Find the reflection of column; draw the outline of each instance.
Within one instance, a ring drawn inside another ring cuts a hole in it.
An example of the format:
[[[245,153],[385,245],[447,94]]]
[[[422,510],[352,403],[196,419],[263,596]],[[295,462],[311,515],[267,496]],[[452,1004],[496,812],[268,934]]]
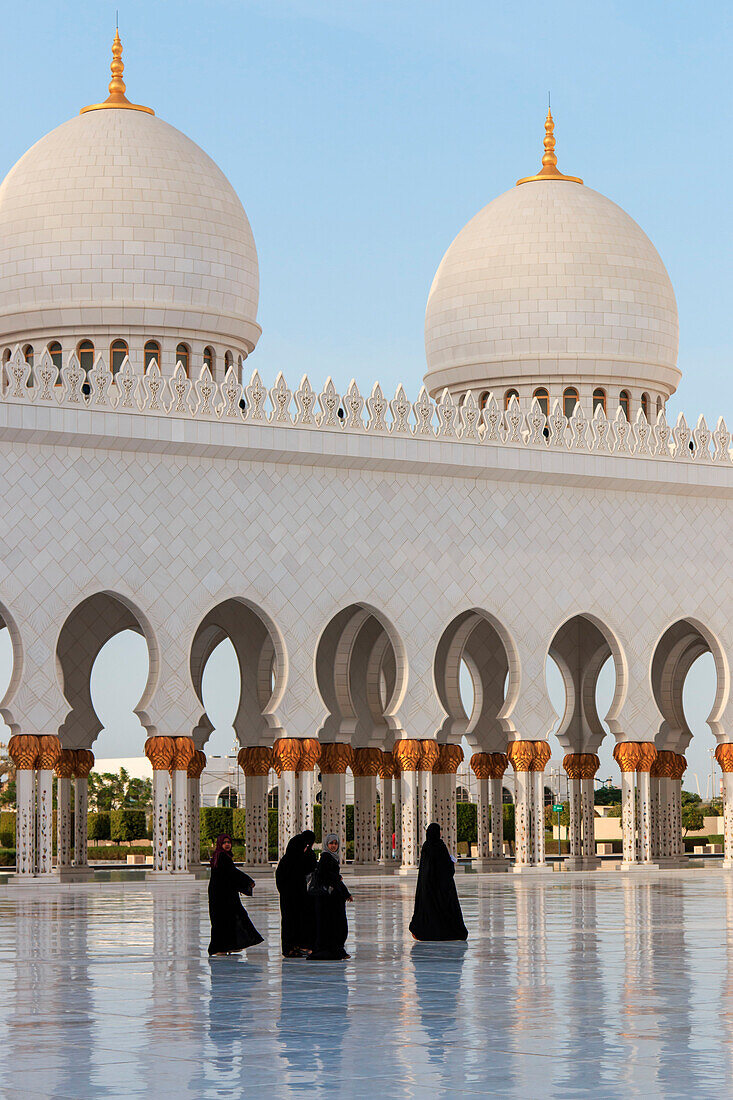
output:
[[[727,869],[733,869],[733,743],[723,743],[718,745],[715,751],[715,757],[723,773],[724,819],[724,858],[723,867]]]
[[[601,861],[595,854],[593,797],[593,778],[600,764],[598,756],[591,753],[572,753],[565,756],[563,760],[563,766],[570,780],[570,855],[563,864],[567,870],[586,870],[598,868]]]
[[[206,766],[206,754],[201,750],[196,750],[187,770],[188,802],[188,863],[189,869],[199,868],[201,864],[200,816],[200,778]]]
[[[301,753],[301,741],[295,738],[280,738],[275,741],[273,748],[273,767],[278,777],[278,845],[279,857],[282,858],[288,843],[299,831],[299,819],[296,775]]]
[[[37,772],[37,837],[38,841],[37,870],[39,875],[50,875],[53,869],[53,771],[61,752],[61,745],[57,735],[41,735],[39,739],[39,754],[36,761]]]
[[[159,875],[167,873],[169,868],[168,849],[168,774],[173,760],[174,750],[174,739],[166,736],[149,737],[145,744],[145,754],[150,761],[153,768],[153,866],[152,875]]]
[[[352,765],[352,773],[354,777],[354,860],[356,864],[374,867],[378,864],[379,854],[377,823],[377,798],[376,779],[382,763],[382,754],[380,749],[367,747],[354,749]]]
[[[74,774],[76,760],[75,751],[63,748],[56,763],[57,785],[57,865],[60,872],[71,867],[72,859],[72,823],[71,800],[71,780]]]
[[[463,750],[460,745],[446,744],[439,746],[438,760],[432,769],[437,782],[437,816],[444,842],[453,856],[457,856],[457,812],[456,775],[458,768],[464,757]]]
[[[392,803],[392,793],[394,769],[394,760],[391,752],[381,752],[380,773],[380,860],[384,868],[391,870],[393,866],[392,851],[393,820]]]
[[[477,859],[473,861],[473,868],[478,871],[507,871],[507,861],[503,857],[503,821],[502,788],[501,780],[508,762],[506,756],[501,753],[482,753],[474,753],[470,761],[470,766],[478,780],[477,831]]]
[[[313,831],[314,817],[314,797],[315,775],[314,770],[320,759],[321,746],[317,738],[305,738],[300,741],[301,751],[297,767],[297,783],[299,827],[301,831]]]
[[[269,771],[272,765],[273,751],[269,746],[251,746],[240,749],[238,756],[238,762],[245,776],[245,840],[246,862],[249,867],[268,865],[269,860],[267,788]]]
[[[521,871],[531,865],[531,836],[530,832],[531,822],[530,810],[531,802],[531,778],[530,767],[534,758],[535,746],[533,741],[519,741],[509,742],[507,755],[515,773],[515,871]]]
[[[436,741],[429,739],[425,739],[420,742],[420,755],[417,766],[418,806],[418,817],[417,824],[419,843],[423,842],[428,825],[437,820],[440,825],[437,809],[438,795],[436,788],[439,783],[438,777],[434,775],[434,769],[439,757],[439,747]]]
[[[175,874],[188,873],[188,769],[195,756],[195,746],[192,738],[182,736],[174,738],[174,750],[170,767],[172,800],[171,815],[171,871]]]
[[[11,737],[8,746],[8,752],[16,767],[16,872],[18,876],[31,877],[35,871],[35,776],[34,769],[40,749],[39,737],[21,734]]]
[[[81,749],[75,751],[74,794],[75,811],[74,816],[74,868],[83,868],[90,877],[92,873],[88,867],[88,832],[87,825],[88,803],[88,777],[94,765],[94,756],[91,750]]]
[[[535,751],[530,767],[532,775],[533,799],[532,819],[533,851],[534,864],[539,869],[547,869],[545,858],[545,830],[544,769],[550,758],[551,752],[549,744],[545,741],[534,741]]]
[[[346,743],[333,742],[322,744],[320,763],[322,790],[322,826],[323,836],[333,832],[339,839],[342,861],[346,861],[346,770],[351,765],[353,754],[352,746]]]
[[[401,828],[401,869],[407,871],[416,867],[419,861],[420,841],[418,830],[417,779],[417,767],[421,752],[421,743],[413,739],[404,739],[394,743],[393,756],[400,770]]]

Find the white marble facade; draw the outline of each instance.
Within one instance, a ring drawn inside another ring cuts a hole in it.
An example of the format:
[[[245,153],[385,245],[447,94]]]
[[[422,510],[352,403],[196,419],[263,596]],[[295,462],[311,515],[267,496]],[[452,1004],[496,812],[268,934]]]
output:
[[[163,122],[111,104],[62,126],[26,155],[49,205],[70,186],[87,205],[82,227],[100,222],[108,256],[141,248],[168,304],[151,312],[119,287],[106,298],[91,257],[69,289],[53,290],[58,269],[36,217],[30,262],[38,277],[29,294],[17,283],[15,250],[0,257],[0,346],[6,345],[0,401],[0,462],[6,518],[0,538],[0,617],[11,633],[16,663],[1,711],[13,730],[18,767],[41,780],[22,781],[22,820],[48,816],[39,794],[56,762],[79,785],[100,725],[91,705],[88,675],[100,646],[121,629],[136,629],[148,643],[151,674],[137,708],[160,789],[155,874],[168,873],[162,776],[172,774],[175,872],[186,872],[189,785],[212,727],[201,702],[201,679],[208,654],[225,635],[235,645],[243,691],[235,723],[253,823],[250,862],[263,863],[267,773],[275,764],[288,814],[279,842],[301,825],[315,768],[325,775],[329,821],[343,829],[344,773],[357,775],[357,820],[366,821],[356,847],[368,865],[382,857],[372,821],[377,785],[391,777],[402,866],[414,867],[424,817],[436,812],[449,837],[455,828],[456,747],[467,738],[486,799],[507,765],[517,772],[518,869],[545,867],[540,800],[548,734],[556,720],[545,686],[545,664],[550,651],[563,672],[568,700],[559,733],[569,775],[576,775],[575,858],[591,857],[592,762],[605,732],[595,707],[596,678],[609,655],[616,667],[616,693],[606,716],[628,791],[639,790],[639,809],[629,800],[624,867],[680,855],[673,835],[681,762],[690,737],[681,704],[684,675],[700,652],[713,652],[719,685],[709,724],[725,771],[729,762],[733,593],[728,565],[733,467],[726,423],[669,426],[653,399],[676,386],[676,308],[652,245],[617,288],[614,275],[559,268],[548,276],[586,322],[609,329],[578,370],[578,388],[612,375],[617,388],[647,386],[653,402],[648,414],[578,404],[568,420],[558,400],[546,411],[524,390],[507,402],[498,387],[482,400],[480,389],[503,370],[503,386],[521,386],[513,353],[477,368],[475,339],[451,327],[451,394],[360,392],[354,382],[341,394],[330,380],[266,378],[266,364],[240,382],[237,364],[256,344],[256,255],[243,210],[230,262],[242,266],[242,291],[234,304],[217,282],[228,270],[213,259],[226,228],[213,224],[211,278],[195,273],[207,261],[205,233],[188,254],[190,195],[179,220],[169,218],[132,157],[130,210],[99,182],[128,169],[109,158],[110,126],[122,146],[154,148]],[[581,209],[597,253],[612,204],[564,177],[551,177],[518,187],[517,194],[556,189],[565,219]],[[548,344],[545,332],[532,353],[533,371],[552,385],[570,383],[574,344],[561,325]],[[611,355],[619,310],[634,318],[635,332],[656,330],[641,350],[653,360],[624,373],[624,343]],[[79,366],[78,343],[92,331],[127,341],[129,354],[112,375],[106,349],[96,346],[94,371]],[[7,242],[24,236],[13,224],[25,157],[0,188],[0,233]],[[227,371],[209,369],[196,354],[174,368],[177,325],[195,350],[213,342],[233,356]],[[100,151],[93,175],[71,182],[62,156],[77,141]],[[47,873],[30,832],[23,840],[23,874]],[[457,679],[465,661],[474,679],[474,713],[464,711]],[[620,211],[610,219],[632,252],[644,237]],[[143,345],[150,338],[171,349],[171,358],[143,367]],[[477,289],[465,269],[484,324],[490,324],[490,281]],[[216,196],[202,200],[201,225],[215,223]],[[594,321],[589,302],[627,302]],[[163,256],[154,230],[161,218],[172,238]],[[178,156],[209,164],[176,137]],[[231,188],[212,167],[211,178],[229,203]],[[504,862],[484,835],[485,860]],[[60,343],[62,371],[46,349]],[[725,858],[733,863],[732,813]],[[438,338],[429,308],[428,347]],[[523,292],[521,278],[513,290],[514,313]],[[661,298],[648,298],[650,278]]]

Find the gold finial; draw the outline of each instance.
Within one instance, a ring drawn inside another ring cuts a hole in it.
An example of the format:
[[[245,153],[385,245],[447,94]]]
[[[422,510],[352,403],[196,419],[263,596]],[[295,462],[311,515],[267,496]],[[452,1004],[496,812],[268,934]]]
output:
[[[535,181],[550,180],[557,180],[582,184],[583,180],[577,177],[564,175],[557,170],[557,157],[555,153],[554,121],[549,106],[545,122],[544,154],[542,158],[542,168],[538,174],[517,180],[517,185]]]
[[[117,26],[112,47],[111,78],[108,88],[109,96],[104,102],[87,106],[80,110],[80,114],[95,110],[116,108],[121,109],[130,109],[154,115],[153,109],[140,105],[130,103],[125,95],[126,87],[123,77],[124,65],[122,58],[123,47]]]

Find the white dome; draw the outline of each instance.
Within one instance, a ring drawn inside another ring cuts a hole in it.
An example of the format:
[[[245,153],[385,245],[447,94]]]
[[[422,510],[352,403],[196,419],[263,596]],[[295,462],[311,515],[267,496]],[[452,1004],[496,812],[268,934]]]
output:
[[[673,287],[657,251],[638,225],[618,205],[582,184],[556,178],[522,183],[498,197],[478,213],[456,237],[441,262],[431,288],[426,311],[425,335],[428,370],[425,379],[429,392],[499,389],[507,385],[563,383],[646,386],[666,396],[675,391],[681,374],[677,368],[678,320]]]
[[[38,141],[17,163],[0,186],[0,340],[10,341],[35,331],[84,333],[86,326],[120,333],[144,325],[154,332],[191,330],[252,351],[261,332],[256,320],[259,286],[257,253],[247,216],[232,186],[212,160],[192,141],[164,121],[140,110],[102,109],[79,114]]]

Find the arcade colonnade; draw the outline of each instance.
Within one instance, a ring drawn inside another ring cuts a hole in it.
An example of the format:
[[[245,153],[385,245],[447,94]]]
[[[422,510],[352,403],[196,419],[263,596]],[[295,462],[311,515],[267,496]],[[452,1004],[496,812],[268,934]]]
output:
[[[457,848],[456,772],[464,756],[460,745],[401,738],[390,751],[308,738],[278,738],[272,747],[252,746],[240,749],[238,760],[245,776],[246,863],[253,868],[269,864],[267,788],[269,769],[274,768],[279,780],[279,853],[295,833],[313,827],[314,792],[317,770],[322,778],[322,833],[336,833],[345,847],[346,817],[346,773],[349,768],[354,776],[354,869],[415,869],[426,825],[437,820],[450,851]],[[87,785],[95,761],[92,751],[63,749],[56,735],[18,735],[10,739],[9,751],[17,770],[17,879],[79,880],[92,875],[87,860]],[[623,852],[621,870],[680,865],[685,861],[681,827],[681,790],[686,761],[682,754],[656,749],[653,743],[628,741],[617,744],[613,754],[621,769]],[[510,864],[503,852],[502,778],[509,765],[515,771],[515,873],[545,870],[544,770],[551,753],[546,740],[510,742],[507,753],[475,752],[469,761],[478,781],[478,830],[477,871],[507,870]],[[190,737],[149,737],[144,749],[153,769],[153,878],[188,874],[200,864],[200,780],[207,758]],[[595,855],[593,786],[600,759],[592,753],[569,753],[562,762],[569,780],[570,814],[568,869],[593,870],[601,864]],[[733,868],[733,744],[720,744],[715,753],[724,775],[725,867]],[[57,778],[57,852],[54,866],[52,848],[54,772]],[[73,781],[76,812],[72,836],[71,789]],[[389,823],[394,814],[394,856]]]

